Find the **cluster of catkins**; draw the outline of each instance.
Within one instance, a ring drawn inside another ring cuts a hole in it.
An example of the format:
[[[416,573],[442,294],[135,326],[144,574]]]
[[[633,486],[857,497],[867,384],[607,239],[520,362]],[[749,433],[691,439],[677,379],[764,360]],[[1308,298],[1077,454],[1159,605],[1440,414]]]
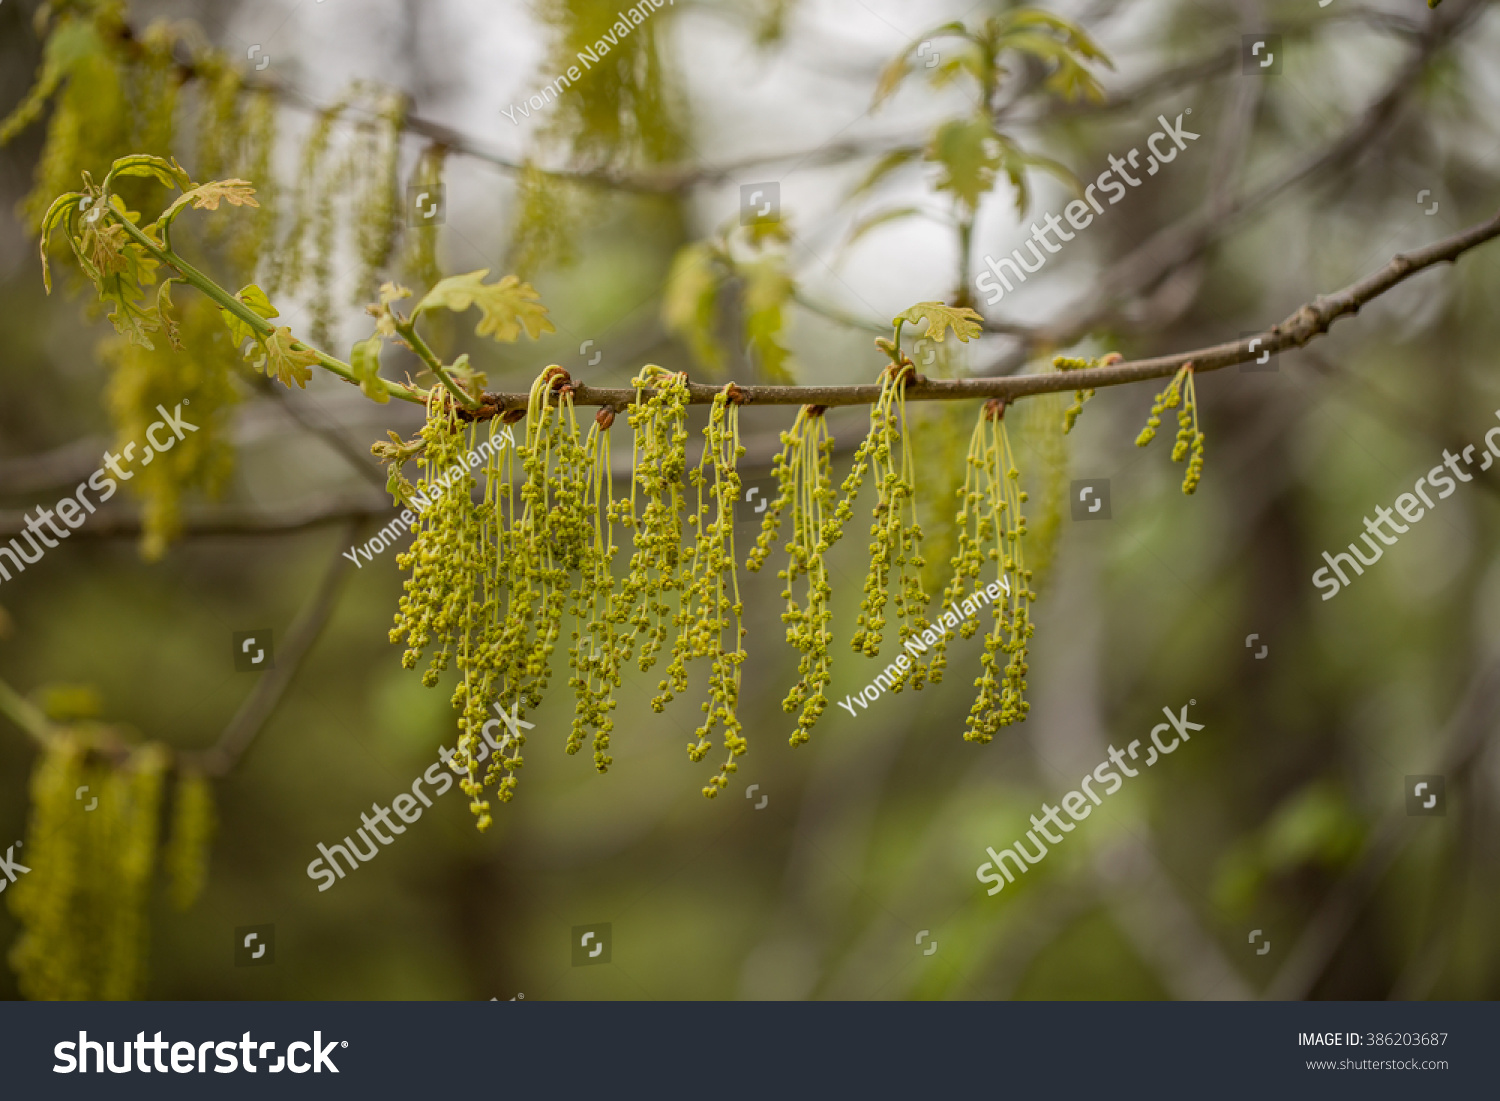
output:
[[[947,596],[951,602],[961,596],[966,579],[978,579],[986,561],[993,563],[1006,599],[991,604],[995,627],[985,639],[981,675],[975,683],[979,691],[966,722],[966,741],[989,742],[1001,727],[1025,719],[1030,705],[1025,699],[1028,641],[1035,631],[1028,611],[1037,594],[1030,588],[1033,572],[1025,567],[1022,541],[1026,533],[1026,520],[1020,509],[1029,496],[1019,486],[1020,474],[1004,424],[1004,402],[994,399],[983,406],[971,438],[959,517],[959,550],[954,559],[955,575]],[[965,621],[966,637],[973,632],[972,621]],[[1004,669],[1000,669],[1000,653],[1008,655]]]
[[[1168,385],[1154,400],[1151,413],[1147,423],[1137,438],[1136,445],[1143,448],[1149,444],[1161,422],[1161,415],[1164,410],[1178,408],[1178,430],[1172,454],[1172,462],[1188,461],[1182,487],[1183,494],[1192,494],[1201,480],[1205,437],[1199,426],[1193,364],[1189,362],[1183,365]]]
[[[520,410],[481,422],[463,414],[444,389],[433,388],[419,441],[375,445],[375,452],[392,464],[392,492],[418,514],[413,544],[397,561],[410,572],[390,639],[406,643],[405,667],[429,660],[423,683],[434,686],[451,661],[461,674],[452,702],[460,712],[458,748],[451,759],[481,830],[491,823],[484,787],[495,784],[500,801],[511,799],[523,761],[520,719],[541,701],[565,622],[572,621],[569,667],[576,708],[565,750],[576,754],[591,733],[595,769],[607,771],[614,699],[623,667],[634,660],[643,672],[652,668],[672,640],[668,664],[653,705],[658,711],[687,687],[687,661],[705,656],[712,662],[706,716],[687,752],[695,762],[707,755],[712,734],[722,729],[727,759],[704,793],[718,794],[745,748],[737,713],[743,633],[733,542],[733,508],[739,492],[738,391],[731,384],[717,396],[706,431],[704,457],[688,477],[698,493],[697,508],[684,521],[688,390],[685,377],[650,364],[633,381],[638,395],[627,416],[634,434],[632,483],[629,498],[614,499],[609,436],[617,412],[601,408],[585,435],[580,432],[567,371],[551,366],[531,386],[523,439],[513,443],[508,426],[520,420]],[[627,575],[617,583],[612,571],[617,527],[632,531],[634,546]],[[489,708],[509,716],[507,735],[495,742],[485,732],[498,726]],[[404,481],[399,466],[414,457],[422,474],[415,486]]]
[[[150,743],[123,751],[103,752],[84,730],[65,729],[52,734],[33,771],[30,784],[31,812],[25,843],[15,852],[28,871],[11,884],[5,898],[24,929],[9,955],[23,995],[32,1000],[127,1000],[142,997],[147,949],[147,909],[159,845],[159,825],[171,758],[165,746]],[[204,883],[213,822],[212,796],[206,779],[183,771],[175,787],[170,832],[164,854],[172,901],[181,909],[192,904]],[[90,795],[90,804],[80,803],[79,792]]]
[[[512,797],[524,742],[517,720],[541,701],[553,652],[570,620],[569,680],[576,702],[566,752],[577,753],[591,734],[595,768],[608,770],[615,694],[626,664],[647,672],[666,657],[652,705],[657,712],[688,689],[690,661],[709,659],[708,696],[688,757],[701,762],[719,734],[726,758],[702,791],[710,798],[724,789],[746,747],[738,717],[744,633],[733,515],[740,494],[739,389],[732,383],[715,393],[697,466],[687,466],[687,411],[692,396],[685,376],[650,364],[637,375],[626,419],[633,434],[631,493],[616,499],[610,471],[610,433],[619,411],[603,407],[581,434],[567,371],[551,366],[533,383],[527,408],[482,421],[457,407],[446,390],[433,388],[421,437],[374,447],[391,465],[391,491],[418,514],[414,543],[397,561],[410,574],[390,638],[406,644],[405,666],[428,662],[423,682],[433,686],[451,662],[461,675],[452,700],[460,713],[458,748],[451,760],[482,829],[491,822],[484,787],[497,784],[502,802]],[[973,635],[978,622],[970,617],[930,625],[915,495],[916,471],[906,423],[906,387],[917,377],[912,363],[895,350],[847,478],[835,494],[831,470],[833,441],[821,406],[802,406],[773,463],[779,486],[745,565],[761,570],[785,524],[787,562],[780,572],[787,641],[800,653],[797,679],[782,704],[798,717],[789,742],[800,745],[829,704],[832,590],[825,556],[840,537],[867,476],[874,481],[869,547],[871,560],[852,648],[864,656],[880,655],[892,602],[901,645],[921,655],[895,687],[940,682],[949,640]],[[1003,402],[984,406],[972,437],[957,518],[958,540],[945,602],[958,607],[990,567],[1007,596],[995,603],[966,738],[987,742],[1001,726],[1024,719],[1032,575],[1023,562],[1024,494],[1003,421]],[[624,578],[612,574],[617,529],[631,532],[633,548]],[[485,733],[498,727],[491,709],[503,711],[509,733],[497,741]],[[400,466],[414,458],[422,475],[414,486],[405,481]],[[507,428],[525,416],[524,437],[513,443]]]

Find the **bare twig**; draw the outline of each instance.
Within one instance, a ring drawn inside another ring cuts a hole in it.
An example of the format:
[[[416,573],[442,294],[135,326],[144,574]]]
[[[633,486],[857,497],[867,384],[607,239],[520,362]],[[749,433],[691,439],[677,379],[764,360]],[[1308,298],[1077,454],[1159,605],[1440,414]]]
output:
[[[1332,889],[1310,922],[1263,996],[1269,1000],[1293,1000],[1307,998],[1337,952],[1347,934],[1421,821],[1407,816],[1404,805],[1397,805],[1386,811],[1349,875]],[[1500,663],[1495,663],[1475,674],[1449,726],[1446,750],[1437,770],[1456,782],[1464,777],[1476,764],[1496,728],[1495,713],[1500,706]]]
[[[244,754],[274,710],[331,616],[344,580],[353,567],[343,553],[335,553],[318,586],[287,633],[277,653],[275,666],[265,672],[230,721],[213,747],[202,753],[181,753],[182,763],[210,776],[225,776]],[[359,523],[349,523],[344,539],[357,538]]]
[[[1483,0],[1474,0],[1451,18],[1436,20],[1410,59],[1394,75],[1357,120],[1338,139],[1311,154],[1277,178],[1235,199],[1208,202],[1194,214],[1158,231],[1102,273],[1088,299],[1094,306],[1061,322],[1029,329],[1018,346],[979,370],[984,375],[1009,375],[1021,369],[1040,348],[1067,347],[1097,330],[1117,322],[1123,304],[1142,295],[1224,236],[1246,215],[1300,183],[1334,169],[1347,168],[1374,143],[1377,135],[1391,124],[1402,106],[1422,85],[1421,76],[1439,49],[1472,22],[1485,7]],[[986,331],[1014,332],[1016,325],[986,321]]]
[[[1323,334],[1340,318],[1356,314],[1364,305],[1417,273],[1441,263],[1451,262],[1468,250],[1500,236],[1499,214],[1487,221],[1415,251],[1396,255],[1386,266],[1362,280],[1332,294],[1318,296],[1277,325],[1253,337],[1184,352],[1104,367],[1029,375],[945,380],[919,378],[904,388],[907,401],[959,400],[1001,398],[1008,401],[1031,395],[1119,385],[1172,375],[1189,361],[1199,374],[1250,361],[1265,353],[1301,347]],[[740,386],[745,404],[838,406],[872,404],[880,398],[880,383],[844,386]],[[571,393],[574,405],[624,408],[636,401],[635,389],[596,387],[574,382]],[[528,393],[486,393],[479,418],[528,407]],[[710,404],[723,387],[689,381],[690,404]]]
[[[235,506],[190,509],[184,516],[184,530],[198,536],[221,535],[265,535],[288,534],[335,522],[389,517],[394,508],[390,503],[366,496],[358,499],[343,497],[318,499],[308,504],[272,512]],[[70,537],[109,538],[140,535],[144,529],[144,520],[140,510],[101,508],[80,528],[72,532]],[[25,514],[19,511],[0,511],[0,538],[16,537],[26,530]]]
[[[5,680],[0,680],[0,713],[7,717],[36,743],[41,746],[47,745],[51,732],[51,724],[41,709],[18,693]]]

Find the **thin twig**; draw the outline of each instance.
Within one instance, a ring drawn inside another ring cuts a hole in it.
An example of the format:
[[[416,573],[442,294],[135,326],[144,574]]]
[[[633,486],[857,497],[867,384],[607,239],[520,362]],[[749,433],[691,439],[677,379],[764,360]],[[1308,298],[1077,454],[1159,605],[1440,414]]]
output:
[[[1175,354],[1095,368],[1014,376],[944,380],[919,378],[904,387],[907,401],[963,400],[997,398],[1009,401],[1032,395],[1120,385],[1173,375],[1187,362],[1200,374],[1256,359],[1268,351],[1274,353],[1303,346],[1322,335],[1340,318],[1353,315],[1370,301],[1423,270],[1453,260],[1469,250],[1500,236],[1500,215],[1420,249],[1397,255],[1381,270],[1330,295],[1320,295],[1281,322],[1256,336]],[[744,404],[841,406],[872,404],[880,397],[880,383],[840,386],[740,386]],[[605,406],[620,409],[636,402],[636,391],[630,388],[596,387],[574,382],[571,393],[574,406]],[[486,393],[477,420],[528,406],[528,393]],[[723,386],[689,382],[690,404],[711,404]]]
[[[353,567],[344,553],[335,553],[318,586],[287,633],[275,657],[276,665],[264,673],[212,747],[200,753],[182,753],[181,758],[184,764],[210,776],[225,776],[248,749],[274,710],[334,611],[343,582]],[[359,523],[349,523],[341,541],[357,538]]]
[[[7,682],[0,678],[0,711],[29,736],[37,745],[45,747],[49,742],[51,735],[51,724],[41,709],[14,690]]]
[[[183,520],[183,530],[195,536],[236,535],[275,535],[295,533],[336,521],[350,521],[374,518],[387,519],[396,509],[389,501],[363,496],[357,499],[341,496],[317,499],[308,504],[272,511],[234,506],[213,506],[187,510]],[[70,538],[113,538],[139,536],[145,529],[144,515],[138,508],[100,508],[81,528],[70,532]],[[19,536],[26,530],[26,514],[19,510],[0,510],[0,538]]]
[[[1335,956],[1348,933],[1420,823],[1407,814],[1403,803],[1390,808],[1379,822],[1350,873],[1329,892],[1319,910],[1305,926],[1299,940],[1264,994],[1266,1000],[1297,1000],[1307,998]],[[1500,704],[1500,663],[1493,663],[1475,674],[1450,724],[1443,759],[1436,766],[1438,772],[1458,782],[1477,764],[1496,728],[1495,713]]]
[[[1475,19],[1485,6],[1482,1],[1459,7],[1456,17],[1436,21],[1410,59],[1396,72],[1353,125],[1331,143],[1309,156],[1275,179],[1235,199],[1207,205],[1173,225],[1163,227],[1100,275],[1088,300],[1094,306],[1059,323],[1031,327],[1017,347],[978,370],[983,375],[1010,375],[1021,369],[1040,348],[1065,348],[1101,328],[1118,328],[1123,306],[1166,279],[1170,274],[1202,254],[1247,215],[1297,185],[1333,169],[1347,169],[1374,144],[1377,134],[1392,123],[1402,104],[1422,86],[1421,78],[1435,53]],[[986,331],[1015,331],[1015,324],[986,322]]]

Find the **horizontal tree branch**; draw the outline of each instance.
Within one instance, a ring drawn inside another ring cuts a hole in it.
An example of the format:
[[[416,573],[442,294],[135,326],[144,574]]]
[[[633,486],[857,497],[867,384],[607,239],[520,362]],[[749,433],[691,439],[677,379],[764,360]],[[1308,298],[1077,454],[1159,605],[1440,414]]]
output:
[[[1102,273],[1086,299],[1090,307],[1062,321],[1026,328],[1010,323],[986,321],[986,331],[1010,332],[1021,337],[1020,345],[979,370],[984,375],[1010,375],[1021,369],[1038,348],[1067,347],[1100,328],[1119,328],[1122,307],[1168,278],[1175,271],[1196,259],[1247,215],[1292,188],[1333,169],[1348,169],[1374,145],[1380,132],[1390,128],[1406,101],[1423,86],[1423,75],[1439,51],[1476,20],[1487,6],[1485,0],[1471,0],[1469,4],[1450,5],[1437,13],[1408,60],[1396,72],[1356,120],[1343,133],[1272,180],[1231,199],[1217,198],[1182,220],[1157,231]]]
[[[307,530],[340,520],[379,519],[383,522],[399,511],[389,500],[363,496],[357,499],[342,497],[316,499],[307,504],[271,511],[234,506],[196,508],[185,510],[183,529],[196,536],[231,535],[278,535]],[[139,536],[144,530],[144,515],[137,509],[103,507],[71,535],[90,539]],[[0,540],[18,536],[26,530],[26,513],[19,510],[0,510]]]
[[[1384,268],[1330,295],[1321,295],[1258,336],[1164,356],[1088,369],[1010,376],[944,380],[919,378],[904,387],[907,401],[960,400],[999,398],[1009,401],[1031,395],[1119,385],[1172,375],[1189,362],[1197,372],[1207,372],[1254,360],[1264,354],[1302,347],[1326,332],[1337,319],[1355,314],[1370,301],[1423,270],[1456,259],[1465,252],[1500,236],[1500,212],[1489,220],[1417,250],[1396,255]],[[836,386],[737,386],[743,404],[840,406],[872,404],[879,399],[879,383]],[[623,409],[636,401],[635,389],[598,387],[574,382],[571,394],[574,405]],[[528,393],[486,393],[480,418],[528,408]],[[725,387],[689,381],[690,404],[709,404]]]

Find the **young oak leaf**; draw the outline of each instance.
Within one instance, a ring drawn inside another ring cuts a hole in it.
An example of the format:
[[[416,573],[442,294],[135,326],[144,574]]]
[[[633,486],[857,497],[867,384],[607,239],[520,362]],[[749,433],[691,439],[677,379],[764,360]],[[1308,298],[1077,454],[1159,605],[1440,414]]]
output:
[[[157,297],[156,313],[163,325],[167,341],[174,351],[183,351],[183,345],[180,338],[179,325],[171,315],[172,304],[170,296],[170,286],[183,281],[175,278],[168,278],[160,286]]]
[[[74,192],[61,195],[54,201],[45,214],[40,225],[40,240],[39,244],[45,290],[50,295],[51,289],[50,267],[47,253],[51,232],[77,209],[84,198],[82,194]]]
[[[279,312],[271,303],[265,292],[255,284],[249,284],[236,294],[236,298],[257,315],[268,320],[279,316]],[[231,311],[221,308],[221,315],[227,326],[236,347],[242,345],[246,339],[256,338],[257,334],[248,324]]]
[[[966,307],[950,307],[940,302],[923,302],[915,305],[893,319],[893,324],[904,321],[914,327],[925,316],[929,322],[925,336],[939,343],[944,341],[946,330],[951,328],[955,336],[963,343],[981,335],[983,317],[975,311]]]
[[[311,377],[311,367],[319,363],[317,354],[305,348],[293,348],[296,341],[289,327],[274,327],[273,332],[258,340],[264,352],[260,359],[254,362],[253,366],[270,377],[274,377],[290,388],[294,380],[300,388],[304,388]]]
[[[195,209],[206,209],[217,212],[221,199],[235,206],[259,207],[258,201],[254,197],[256,188],[248,181],[236,179],[211,181],[195,188],[181,196],[178,202],[189,201]]]
[[[745,282],[744,299],[746,339],[758,354],[761,368],[768,380],[778,384],[790,384],[793,380],[790,370],[792,353],[778,341],[785,325],[784,308],[794,295],[795,285],[777,257],[768,257],[758,261],[741,265],[740,272]]]
[[[155,349],[146,333],[158,331],[161,327],[156,307],[142,308],[131,301],[122,287],[114,292],[106,292],[103,297],[115,302],[115,308],[107,316],[119,334],[131,342],[149,350]],[[118,286],[121,281],[115,278],[115,282]]]
[[[696,361],[715,371],[723,369],[724,355],[714,338],[715,306],[722,279],[722,270],[711,245],[701,242],[684,246],[674,258],[666,283],[662,309],[663,322],[667,331],[679,336],[688,344]]]
[[[391,493],[395,505],[410,505],[416,489],[404,475],[402,468],[406,462],[416,457],[423,450],[424,444],[420,441],[405,441],[396,432],[388,430],[389,442],[378,441],[371,446],[371,453],[388,468],[387,491]]]
[[[399,335],[396,327],[397,319],[390,307],[393,302],[410,297],[412,292],[407,288],[393,282],[387,282],[381,285],[379,294],[380,302],[366,305],[366,312],[376,319],[376,335],[391,339],[397,339]]]
[[[380,404],[388,403],[390,399],[388,384],[379,376],[379,360],[384,338],[378,332],[365,340],[354,343],[351,354],[350,363],[362,391],[370,398]]]
[[[933,38],[966,34],[966,29],[961,22],[950,22],[934,29],[914,40],[882,70],[878,80],[871,108],[877,107],[894,92],[913,70],[912,57],[925,46],[931,48]]]
[[[478,305],[483,316],[475,331],[480,335],[493,337],[497,342],[513,342],[518,339],[523,327],[530,338],[536,340],[542,333],[556,331],[534,287],[509,274],[495,283],[487,284],[482,281],[489,273],[488,268],[473,272],[449,277],[438,282],[417,305],[414,315],[436,307],[461,312]]]
[[[938,128],[925,152],[925,158],[940,165],[943,171],[935,187],[952,192],[956,198],[971,210],[976,209],[982,196],[990,190],[1003,160],[1003,152],[999,137],[990,121],[981,115],[965,119],[951,119]]]
[[[221,200],[235,206],[259,207],[259,203],[254,197],[255,189],[249,181],[230,179],[202,184],[180,195],[157,219],[152,228],[158,231],[172,225],[183,210],[189,208],[217,211]]]
[[[114,179],[122,177],[137,177],[154,178],[164,186],[186,192],[192,190],[194,186],[189,175],[174,158],[167,160],[150,154],[136,154],[118,158],[113,164],[102,185],[107,189]]]
[[[487,376],[470,365],[468,353],[463,353],[453,363],[447,366],[447,373],[458,384],[460,388],[472,394],[482,393],[487,383]]]

